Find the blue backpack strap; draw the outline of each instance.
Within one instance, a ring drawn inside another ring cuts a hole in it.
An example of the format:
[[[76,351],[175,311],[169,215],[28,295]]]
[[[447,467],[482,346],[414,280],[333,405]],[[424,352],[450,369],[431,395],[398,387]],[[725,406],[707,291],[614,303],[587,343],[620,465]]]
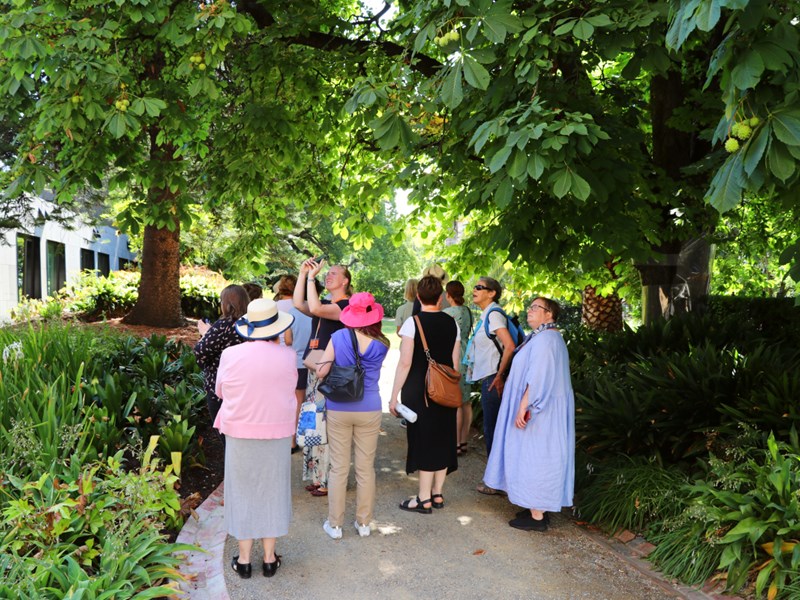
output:
[[[500,361],[502,361],[503,349],[499,342],[497,340],[497,335],[489,332],[489,320],[492,312],[499,311],[506,319],[506,327],[508,328],[509,321],[510,321],[506,313],[498,306],[493,307],[487,312],[485,322],[484,321],[485,332],[487,336],[494,344],[500,356]],[[498,364],[498,370],[499,368],[499,363]]]

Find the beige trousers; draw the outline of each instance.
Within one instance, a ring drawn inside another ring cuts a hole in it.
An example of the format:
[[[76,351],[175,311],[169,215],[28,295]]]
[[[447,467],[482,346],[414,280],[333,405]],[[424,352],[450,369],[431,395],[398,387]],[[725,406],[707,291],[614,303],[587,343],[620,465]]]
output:
[[[356,480],[356,519],[361,526],[372,522],[375,499],[375,473],[374,464],[381,421],[381,411],[359,412],[350,412],[329,410],[327,414],[327,431],[331,465],[328,486],[329,522],[331,526],[339,527],[343,526],[345,511],[347,483],[349,477],[351,448],[354,448],[354,460]]]

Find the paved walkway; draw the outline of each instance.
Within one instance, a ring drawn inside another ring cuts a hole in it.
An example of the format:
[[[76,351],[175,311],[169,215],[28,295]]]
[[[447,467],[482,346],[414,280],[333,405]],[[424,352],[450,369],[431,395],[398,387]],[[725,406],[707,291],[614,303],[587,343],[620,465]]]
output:
[[[636,542],[626,545],[576,526],[568,514],[554,515],[551,529],[544,534],[514,530],[506,524],[516,510],[504,497],[479,495],[474,489],[480,481],[486,459],[479,439],[473,439],[468,455],[459,461],[459,470],[448,477],[444,492],[447,506],[428,515],[402,512],[396,504],[416,492],[416,477],[404,474],[405,433],[395,418],[386,413],[376,461],[378,491],[373,532],[369,538],[359,538],[349,520],[345,523],[343,540],[333,541],[321,529],[327,514],[327,499],[311,497],[303,488],[301,454],[292,457],[294,518],[289,535],[278,540],[278,552],[283,555],[283,565],[276,576],[268,580],[254,567],[252,580],[241,580],[228,566],[237,548],[235,539],[226,539],[222,516],[222,489],[217,490],[197,511],[199,520],[189,519],[178,540],[202,546],[208,553],[188,555],[182,571],[192,578],[182,587],[193,600],[258,599],[267,597],[286,599],[390,598],[481,599],[487,598],[663,600],[681,598],[693,600],[723,597],[671,584],[649,569],[648,563],[637,557]],[[390,388],[398,351],[392,351],[383,370],[382,385]],[[347,519],[354,519],[354,479],[351,471]],[[253,558],[254,565],[263,558],[257,542]],[[382,389],[385,403],[391,390]]]

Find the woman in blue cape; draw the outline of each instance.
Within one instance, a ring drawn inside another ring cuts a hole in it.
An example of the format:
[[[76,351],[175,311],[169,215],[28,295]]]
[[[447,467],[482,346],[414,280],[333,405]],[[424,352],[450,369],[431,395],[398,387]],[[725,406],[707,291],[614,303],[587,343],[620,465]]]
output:
[[[557,302],[538,296],[528,309],[527,320],[533,330],[516,353],[503,393],[502,402],[494,434],[494,444],[484,475],[486,486],[506,491],[511,502],[524,508],[508,525],[530,531],[546,531],[548,522],[547,512],[559,512],[563,506],[571,506],[573,501],[575,436],[574,419],[574,397],[570,379],[567,347],[556,324],[560,309]]]

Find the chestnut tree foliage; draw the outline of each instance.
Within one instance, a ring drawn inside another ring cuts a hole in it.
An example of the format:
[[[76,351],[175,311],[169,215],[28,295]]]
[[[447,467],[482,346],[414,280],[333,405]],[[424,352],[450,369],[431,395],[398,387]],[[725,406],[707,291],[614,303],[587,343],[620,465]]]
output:
[[[385,232],[372,218],[395,187],[408,188],[417,207],[411,222],[442,242],[459,222],[462,243],[452,247],[465,274],[509,259],[533,280],[599,286],[600,293],[612,293],[639,268],[643,275],[669,286],[670,270],[651,272],[660,255],[677,253],[684,242],[713,230],[719,213],[756,194],[793,215],[800,154],[798,2],[774,3],[750,0],[599,0],[589,1],[429,0],[400,2],[389,20],[377,19],[355,1],[324,2],[137,0],[0,0],[0,112],[6,198],[50,186],[65,203],[88,187],[124,190],[131,198],[118,220],[127,228],[143,227],[142,288],[131,320],[166,325],[180,320],[177,278],[179,228],[189,224],[199,205],[214,210],[227,209],[253,248],[292,227],[287,215],[301,208],[310,229],[323,218],[357,248]],[[783,251],[785,261],[797,256],[797,240]]]

